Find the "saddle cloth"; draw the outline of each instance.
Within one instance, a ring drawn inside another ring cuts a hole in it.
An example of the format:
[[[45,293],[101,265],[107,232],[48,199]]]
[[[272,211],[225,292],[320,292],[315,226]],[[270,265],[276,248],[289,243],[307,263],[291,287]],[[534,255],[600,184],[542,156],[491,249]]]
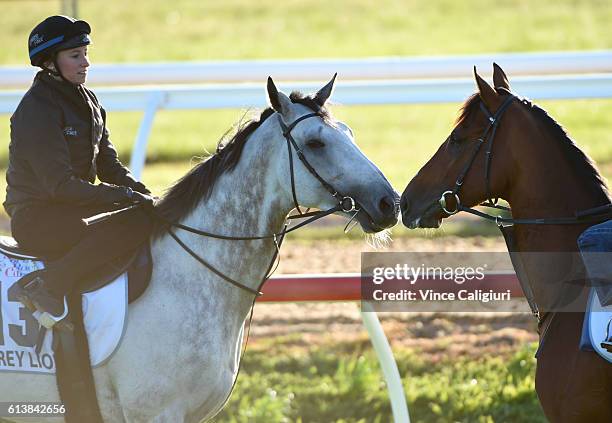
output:
[[[595,288],[590,290],[587,310],[585,315],[580,343],[580,349],[584,351],[594,351],[612,364],[612,353],[600,345],[608,336],[612,335],[612,305],[606,306],[602,306]]]
[[[43,262],[30,259],[17,258],[0,253],[0,371],[8,371],[27,372],[39,374],[55,374],[55,362],[52,350],[52,331],[47,331],[42,350],[37,355],[34,346],[37,340],[40,327],[37,321],[21,303],[12,298],[10,287],[21,277],[30,272],[44,267]],[[118,346],[123,335],[126,322],[128,285],[126,271],[112,282],[97,290],[84,294],[83,303],[84,323],[89,342],[90,356],[92,367],[99,366],[109,359]]]

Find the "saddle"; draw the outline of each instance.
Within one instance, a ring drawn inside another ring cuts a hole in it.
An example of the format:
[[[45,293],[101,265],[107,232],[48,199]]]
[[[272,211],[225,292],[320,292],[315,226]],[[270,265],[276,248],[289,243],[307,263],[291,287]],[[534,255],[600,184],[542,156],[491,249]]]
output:
[[[127,271],[128,275],[128,302],[131,303],[140,297],[147,287],[149,283],[152,271],[152,259],[150,249],[150,245],[147,243],[130,255],[116,259],[97,269],[86,275],[77,288],[78,293],[85,293],[94,291],[107,285],[124,272]],[[58,257],[44,256],[37,256],[19,246],[17,242],[14,238],[7,236],[0,236],[0,252],[8,256],[19,259],[48,262]]]
[[[148,286],[152,272],[152,259],[149,242],[145,244],[131,254],[109,262],[86,275],[79,283],[75,291],[67,295],[68,315],[64,320],[75,330],[58,330],[57,325],[53,327],[53,350],[55,358],[58,391],[66,410],[64,417],[67,423],[79,422],[103,423],[96,395],[91,365],[88,340],[83,321],[83,294],[95,291],[111,283],[126,271],[127,273],[128,295],[128,303],[132,303],[142,295]],[[12,258],[24,260],[40,261],[44,263],[51,261],[54,257],[39,257],[20,247],[13,237],[0,236],[0,252]],[[37,349],[42,343],[46,331],[41,327]]]

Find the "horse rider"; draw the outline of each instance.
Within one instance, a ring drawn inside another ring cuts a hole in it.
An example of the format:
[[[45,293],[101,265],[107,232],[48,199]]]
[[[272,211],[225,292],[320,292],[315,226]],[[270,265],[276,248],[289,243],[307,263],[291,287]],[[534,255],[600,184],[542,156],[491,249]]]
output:
[[[7,193],[4,207],[9,215],[13,237],[29,253],[44,258],[46,267],[26,275],[18,281],[17,298],[32,311],[37,310],[57,317],[64,315],[64,296],[75,288],[81,278],[112,260],[130,254],[147,241],[154,224],[148,212],[155,201],[143,183],[136,180],[122,164],[109,138],[106,113],[93,92],[84,86],[90,64],[88,56],[91,29],[87,22],[64,16],[49,16],[31,31],[28,41],[30,64],[41,68],[11,118]],[[141,204],[88,227],[81,219],[105,212],[113,211],[134,204]],[[96,176],[102,183],[95,184]]]

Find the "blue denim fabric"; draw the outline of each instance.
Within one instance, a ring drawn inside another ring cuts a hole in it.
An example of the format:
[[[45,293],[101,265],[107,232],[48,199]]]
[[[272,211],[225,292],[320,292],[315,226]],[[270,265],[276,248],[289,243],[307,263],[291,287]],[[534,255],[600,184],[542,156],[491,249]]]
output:
[[[612,303],[612,219],[602,223],[589,228],[582,233],[578,239],[578,245],[589,276],[594,283],[598,296],[603,305],[608,305]]]

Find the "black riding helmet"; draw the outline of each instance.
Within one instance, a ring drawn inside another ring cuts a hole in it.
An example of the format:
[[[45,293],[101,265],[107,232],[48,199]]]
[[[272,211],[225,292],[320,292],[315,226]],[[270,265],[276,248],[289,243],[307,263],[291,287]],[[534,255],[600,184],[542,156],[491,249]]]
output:
[[[55,54],[59,51],[91,44],[90,36],[91,30],[90,25],[85,21],[72,18],[67,16],[56,15],[47,18],[36,26],[30,34],[28,41],[28,48],[31,65],[43,68],[46,61],[55,61]]]

